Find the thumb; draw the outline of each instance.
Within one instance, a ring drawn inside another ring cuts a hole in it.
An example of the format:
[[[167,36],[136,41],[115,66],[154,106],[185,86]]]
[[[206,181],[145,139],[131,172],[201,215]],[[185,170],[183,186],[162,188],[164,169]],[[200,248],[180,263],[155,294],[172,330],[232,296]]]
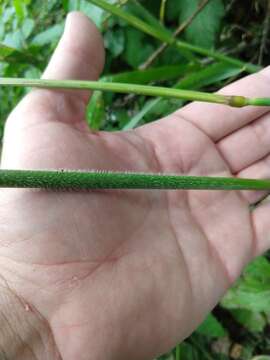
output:
[[[103,68],[104,62],[104,50],[102,38],[97,28],[83,13],[77,12],[70,12],[67,17],[64,32],[56,48],[42,77],[46,79],[67,80],[97,80]],[[41,89],[30,92],[12,112],[5,124],[14,131],[19,131],[21,126],[16,119],[24,117],[24,122],[23,126],[35,123],[41,119],[45,121],[52,118],[57,118],[57,120],[72,124],[81,123],[81,127],[86,128],[85,117],[85,108],[90,96],[90,91],[86,90],[66,90],[56,89],[52,90]],[[8,129],[4,130],[7,134]]]
[[[77,12],[72,12],[67,15],[64,33],[46,69],[42,77],[48,79],[66,79],[89,80],[97,80],[104,66],[104,53],[103,42],[100,34],[95,25],[83,13]],[[89,99],[90,91],[75,91],[68,91],[68,92],[80,97],[86,103]]]
[[[85,108],[90,95],[89,91],[53,89],[55,90],[39,89],[30,92],[16,107],[9,116],[5,124],[1,161],[1,168],[10,168],[33,167],[34,163],[31,159],[34,153],[38,163],[40,159],[40,153],[46,149],[44,157],[48,157],[47,151],[54,149],[65,141],[70,142],[71,135],[65,126],[66,134],[58,124],[64,123],[81,130],[89,132],[85,119]],[[104,61],[104,50],[101,36],[93,23],[84,15],[78,12],[72,12],[67,17],[64,33],[44,73],[42,78],[53,79],[97,79],[103,67]]]

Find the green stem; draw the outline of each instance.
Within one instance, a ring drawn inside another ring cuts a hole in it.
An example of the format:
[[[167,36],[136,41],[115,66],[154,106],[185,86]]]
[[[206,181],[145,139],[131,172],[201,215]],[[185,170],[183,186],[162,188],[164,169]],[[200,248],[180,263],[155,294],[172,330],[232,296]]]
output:
[[[158,96],[168,98],[174,98],[193,101],[193,100],[206,102],[217,103],[237,107],[243,107],[249,105],[266,106],[270,106],[270,98],[247,98],[243,96],[232,96],[187,90],[171,88],[152,86],[140,85],[134,84],[94,81],[68,80],[58,80],[36,79],[12,78],[0,78],[0,86],[5,86],[9,85],[16,86],[27,86],[41,88],[66,89],[86,89],[106,91],[111,91],[121,93],[131,93],[149,96]]]
[[[270,179],[261,180],[223,177],[188,176],[165,174],[126,172],[98,171],[53,170],[6,170],[4,169],[0,171],[0,187],[17,188],[36,188],[59,189],[148,189],[174,189],[229,190],[270,190]]]
[[[215,51],[199,47],[188,43],[183,41],[176,40],[170,32],[166,31],[162,31],[160,28],[152,26],[133,15],[122,10],[109,3],[104,0],[88,0],[93,4],[115,15],[124,20],[131,25],[153,37],[169,45],[171,45],[181,50],[188,50],[199,54],[205,56],[210,57],[214,59],[219,60],[238,66],[248,72],[253,73],[259,70],[261,67],[249,63],[245,63],[239,60],[219,53]]]
[[[261,66],[255,65],[251,63],[246,63],[240,60],[228,56],[212,50],[193,45],[183,41],[177,40],[175,40],[175,46],[179,48],[180,49],[190,50],[191,51],[210,58],[232,64],[237,66],[243,70],[249,73],[254,73],[260,70],[261,70]]]
[[[181,346],[182,345],[178,344],[175,349],[175,360],[180,360],[181,356]]]
[[[270,98],[248,98],[250,99],[246,99],[246,101],[247,105],[260,106],[270,106]]]
[[[160,22],[163,24],[164,23],[165,13],[166,4],[167,0],[162,0],[161,3],[160,8],[160,12],[159,16],[160,18]]]

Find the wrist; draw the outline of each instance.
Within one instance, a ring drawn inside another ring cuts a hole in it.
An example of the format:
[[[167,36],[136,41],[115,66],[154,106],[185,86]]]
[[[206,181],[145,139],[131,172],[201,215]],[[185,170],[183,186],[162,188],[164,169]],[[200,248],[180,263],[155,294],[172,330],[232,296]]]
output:
[[[48,360],[60,360],[61,358],[58,352],[48,323],[34,307],[27,303],[14,292],[6,283],[0,282],[0,359],[11,360]]]

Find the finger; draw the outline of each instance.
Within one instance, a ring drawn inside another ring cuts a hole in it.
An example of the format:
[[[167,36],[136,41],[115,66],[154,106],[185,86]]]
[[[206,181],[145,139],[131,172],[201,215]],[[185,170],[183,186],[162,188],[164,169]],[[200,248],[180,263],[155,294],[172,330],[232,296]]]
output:
[[[233,174],[237,173],[265,157],[270,153],[270,114],[268,113],[257,119],[239,130],[224,138],[219,142],[217,144],[218,149],[227,163],[230,169]]]
[[[213,141],[217,141],[254,120],[268,111],[268,107],[256,107],[250,106],[243,108],[233,108],[228,106],[216,104],[210,104],[198,102],[194,102],[179,110],[176,114],[178,114],[194,124],[207,134]],[[265,97],[270,96],[270,90],[269,86],[270,80],[270,67],[268,67],[263,70],[255,74],[250,75],[234,83],[227,86],[220,91],[220,93],[228,95],[241,95],[251,97]]]

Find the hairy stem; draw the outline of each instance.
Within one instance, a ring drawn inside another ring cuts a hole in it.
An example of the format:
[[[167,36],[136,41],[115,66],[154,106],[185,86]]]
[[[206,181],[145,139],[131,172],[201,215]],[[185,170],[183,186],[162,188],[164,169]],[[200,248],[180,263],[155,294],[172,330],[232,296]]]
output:
[[[85,189],[199,189],[203,190],[207,189],[212,190],[270,190],[270,180],[266,179],[262,180],[222,177],[190,176],[167,174],[146,173],[126,172],[98,171],[51,170],[6,170],[4,169],[0,171],[0,187],[17,188],[34,188],[57,189],[72,189],[76,190]]]

